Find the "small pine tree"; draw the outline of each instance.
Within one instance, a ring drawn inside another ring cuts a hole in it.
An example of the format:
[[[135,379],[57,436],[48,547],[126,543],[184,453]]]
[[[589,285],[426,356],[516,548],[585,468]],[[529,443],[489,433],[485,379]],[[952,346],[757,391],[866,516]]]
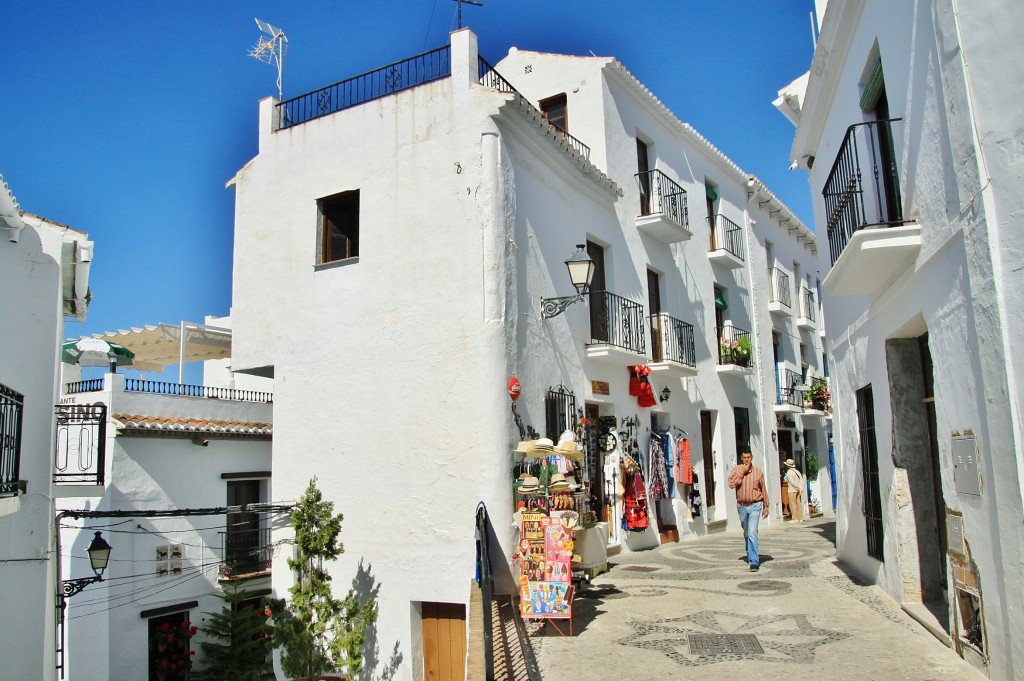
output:
[[[271,603],[265,603],[261,598],[254,607],[245,603],[251,599],[235,585],[228,585],[218,597],[225,601],[222,611],[206,614],[211,615],[208,623],[200,629],[208,639],[199,643],[203,653],[203,667],[192,675],[193,681],[261,681],[274,678],[271,653],[274,646]]]
[[[314,477],[291,514],[298,557],[287,561],[296,574],[296,582],[290,589],[291,600],[277,619],[277,638],[282,649],[281,667],[288,676],[316,679],[344,668],[353,680],[362,669],[362,645],[377,616],[376,600],[371,597],[363,604],[353,589],[343,601],[333,597],[330,574],[324,567],[324,562],[335,559],[345,550],[339,539],[343,514],[333,515],[334,502],[325,501]]]

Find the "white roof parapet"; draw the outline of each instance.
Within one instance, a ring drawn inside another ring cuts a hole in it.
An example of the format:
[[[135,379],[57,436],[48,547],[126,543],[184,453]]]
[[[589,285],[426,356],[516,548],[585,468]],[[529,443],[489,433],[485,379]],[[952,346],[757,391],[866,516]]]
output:
[[[499,110],[512,107],[543,133],[553,144],[561,149],[563,154],[573,163],[584,176],[600,185],[604,189],[611,191],[616,197],[624,195],[621,187],[588,159],[586,155],[574,148],[568,143],[564,134],[560,134],[554,125],[550,123],[540,110],[519,93],[508,93],[508,102]]]
[[[17,201],[9,187],[0,173],[0,222],[5,226],[11,230],[9,240],[13,243],[17,243],[21,232],[26,226],[21,217],[21,210]]]
[[[804,223],[758,178],[752,174],[747,176],[747,186],[748,200],[755,199],[766,205],[771,212],[778,212],[781,217],[777,220],[780,224],[785,221],[791,230],[797,230],[802,238],[816,250],[816,235],[806,227]]]

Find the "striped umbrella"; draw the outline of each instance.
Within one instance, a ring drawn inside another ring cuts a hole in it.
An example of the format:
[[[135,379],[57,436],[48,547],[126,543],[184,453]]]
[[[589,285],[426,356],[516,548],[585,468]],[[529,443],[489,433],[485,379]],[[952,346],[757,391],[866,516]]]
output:
[[[96,338],[90,337],[64,343],[62,347],[62,362],[70,364],[78,364],[82,366],[128,366],[133,364],[135,353],[121,345]]]

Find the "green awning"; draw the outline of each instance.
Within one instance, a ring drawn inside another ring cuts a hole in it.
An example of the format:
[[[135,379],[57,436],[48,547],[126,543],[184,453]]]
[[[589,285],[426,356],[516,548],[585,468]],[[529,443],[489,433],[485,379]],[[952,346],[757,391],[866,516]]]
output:
[[[714,300],[716,308],[726,309],[728,306],[722,291],[716,288],[714,295]]]
[[[718,195],[714,188],[710,185],[706,184],[706,196],[708,200],[713,202],[718,199]]]
[[[874,110],[884,90],[884,78],[880,59],[876,64],[870,76],[864,86],[860,101],[860,108],[865,112],[870,112]]]

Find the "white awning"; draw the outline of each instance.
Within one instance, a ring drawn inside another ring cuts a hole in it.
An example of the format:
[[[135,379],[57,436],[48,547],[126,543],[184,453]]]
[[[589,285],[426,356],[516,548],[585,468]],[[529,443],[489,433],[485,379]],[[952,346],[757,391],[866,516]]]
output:
[[[93,337],[121,344],[136,354],[132,368],[139,371],[161,372],[168,365],[209,360],[229,358],[231,354],[231,329],[186,322],[178,325],[164,323],[94,335]]]

